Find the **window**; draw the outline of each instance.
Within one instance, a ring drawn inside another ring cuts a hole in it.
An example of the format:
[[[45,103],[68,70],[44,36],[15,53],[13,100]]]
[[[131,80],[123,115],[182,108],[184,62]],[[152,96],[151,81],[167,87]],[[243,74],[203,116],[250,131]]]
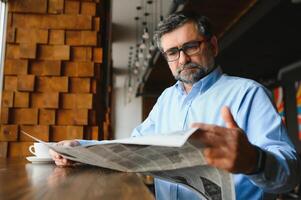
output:
[[[272,89],[272,91],[273,99],[275,103],[277,109],[285,125],[285,117],[284,102],[283,87],[279,86]]]
[[[296,94],[297,110],[297,116],[298,123],[299,137],[300,141],[301,139],[301,81],[296,81],[295,85],[296,87]]]
[[[4,60],[5,46],[5,39],[6,27],[7,9],[7,5],[6,0],[0,0],[0,92],[1,90],[0,94],[2,93],[3,75]],[[0,95],[0,103],[1,101],[1,96],[3,95]]]

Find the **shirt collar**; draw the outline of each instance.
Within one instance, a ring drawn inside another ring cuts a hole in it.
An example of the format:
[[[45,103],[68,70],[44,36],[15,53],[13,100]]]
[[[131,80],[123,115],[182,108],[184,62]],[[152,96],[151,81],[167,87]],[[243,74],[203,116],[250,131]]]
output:
[[[198,90],[200,93],[204,93],[207,90],[220,78],[222,74],[222,71],[219,65],[215,69],[206,76],[194,84],[192,88],[191,92],[194,91]],[[181,81],[177,81],[175,85],[175,86],[180,93],[182,94],[186,94],[184,88],[183,84]]]

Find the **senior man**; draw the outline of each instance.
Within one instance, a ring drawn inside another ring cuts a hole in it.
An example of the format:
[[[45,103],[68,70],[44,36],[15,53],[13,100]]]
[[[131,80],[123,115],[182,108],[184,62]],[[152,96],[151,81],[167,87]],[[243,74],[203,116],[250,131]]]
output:
[[[171,15],[160,23],[154,37],[158,47],[166,59],[173,75],[177,81],[175,85],[168,88],[161,94],[147,119],[133,131],[132,136],[137,137],[144,135],[164,133],[187,129],[191,126],[198,128],[198,133],[193,135],[205,145],[204,156],[209,165],[222,169],[234,174],[236,196],[237,200],[253,200],[262,199],[265,192],[278,193],[289,191],[299,182],[300,166],[297,154],[287,135],[286,130],[277,111],[273,105],[265,88],[254,81],[242,78],[228,76],[223,74],[220,67],[216,65],[215,60],[219,50],[216,36],[212,32],[210,23],[206,17],[193,13],[180,12]],[[173,199],[199,199],[196,194],[183,186],[159,179],[155,179],[156,198],[160,200]],[[69,165],[71,162],[52,151],[53,158],[58,165]],[[74,146],[86,141],[64,141],[63,144]]]

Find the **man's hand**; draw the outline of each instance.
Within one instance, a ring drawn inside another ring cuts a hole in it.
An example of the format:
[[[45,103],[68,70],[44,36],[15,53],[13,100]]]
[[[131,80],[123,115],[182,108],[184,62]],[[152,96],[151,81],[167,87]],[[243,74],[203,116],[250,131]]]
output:
[[[50,148],[49,153],[57,166],[70,166],[74,164],[76,162],[67,159],[62,156],[62,155],[56,152],[51,149]],[[80,143],[76,140],[63,140],[65,141],[58,142],[57,145],[60,146],[67,146],[71,147],[80,145]]]
[[[243,130],[239,128],[234,119],[228,107],[223,107],[221,113],[223,118],[226,123],[226,128],[214,125],[205,124],[201,123],[193,123],[192,127],[199,129],[198,134],[194,134],[193,137],[195,139],[199,139],[205,145],[204,154],[206,160],[209,165],[222,169],[232,173],[242,173],[247,174],[253,172],[256,167],[258,154],[256,148],[248,140]]]

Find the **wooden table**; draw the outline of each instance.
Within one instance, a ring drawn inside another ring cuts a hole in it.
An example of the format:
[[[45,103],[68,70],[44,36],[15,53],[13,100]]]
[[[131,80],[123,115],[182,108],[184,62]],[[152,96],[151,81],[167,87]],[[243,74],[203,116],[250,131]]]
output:
[[[86,165],[64,168],[55,166],[53,163],[45,164],[32,164],[26,161],[24,157],[21,159],[0,159],[0,199],[38,199],[36,200],[45,199],[70,199],[74,200],[81,199],[99,199],[103,200],[108,199],[113,200],[117,199],[132,200],[138,199],[149,200],[154,198],[137,174],[131,173],[123,173]]]

